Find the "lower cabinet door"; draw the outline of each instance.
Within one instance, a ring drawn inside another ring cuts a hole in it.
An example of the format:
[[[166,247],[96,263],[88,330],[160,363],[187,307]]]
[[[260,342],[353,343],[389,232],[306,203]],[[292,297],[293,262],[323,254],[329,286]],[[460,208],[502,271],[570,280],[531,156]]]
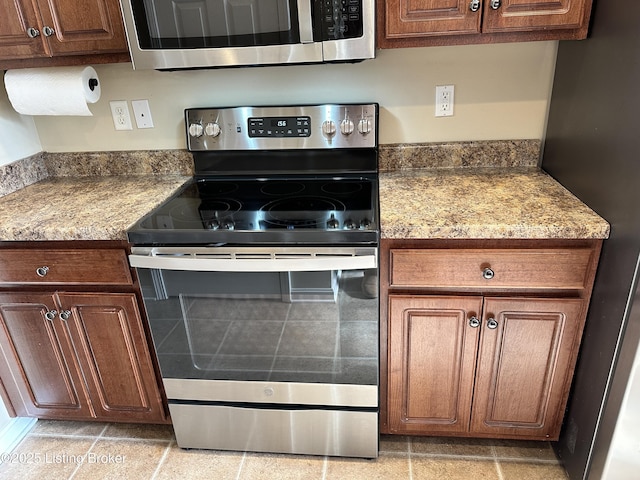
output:
[[[69,332],[59,317],[58,309],[51,294],[27,293],[0,293],[0,356],[0,375],[14,408],[19,416],[31,416],[45,418],[76,419],[92,417],[91,407],[75,357],[70,347]]]
[[[482,305],[482,297],[430,296],[415,296],[389,295],[389,311],[388,406],[389,426],[391,433],[408,433],[468,432],[469,426],[476,356],[479,336],[479,321]]]
[[[164,410],[136,300],[135,294],[57,293],[61,308],[61,314],[69,323],[80,366],[84,374],[96,416],[105,420],[155,422],[164,422]]]
[[[557,439],[561,425],[582,330],[584,301],[577,299],[486,298],[484,309],[470,432],[491,436],[523,437],[542,439]]]

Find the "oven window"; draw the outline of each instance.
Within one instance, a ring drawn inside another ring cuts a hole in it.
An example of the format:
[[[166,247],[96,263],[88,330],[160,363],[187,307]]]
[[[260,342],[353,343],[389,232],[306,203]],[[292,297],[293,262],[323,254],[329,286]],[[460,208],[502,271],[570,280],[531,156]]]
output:
[[[298,13],[295,0],[131,0],[139,43],[142,49],[187,49],[192,48],[277,45],[299,43]]]
[[[305,272],[196,272],[153,270],[139,270],[144,299],[163,378],[356,384],[361,385],[378,385],[378,307],[376,270]]]

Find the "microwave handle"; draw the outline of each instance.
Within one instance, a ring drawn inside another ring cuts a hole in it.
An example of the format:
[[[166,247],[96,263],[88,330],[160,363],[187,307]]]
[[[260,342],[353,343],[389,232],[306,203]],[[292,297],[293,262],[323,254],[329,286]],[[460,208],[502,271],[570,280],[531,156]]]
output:
[[[311,11],[311,4],[312,0],[297,0],[298,19],[300,34],[300,39],[301,43],[313,43],[313,27]]]

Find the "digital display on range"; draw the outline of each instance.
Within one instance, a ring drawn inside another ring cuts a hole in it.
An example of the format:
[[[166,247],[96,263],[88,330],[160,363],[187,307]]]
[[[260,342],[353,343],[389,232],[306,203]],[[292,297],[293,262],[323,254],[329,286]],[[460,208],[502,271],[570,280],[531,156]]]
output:
[[[301,117],[252,117],[248,119],[248,127],[249,137],[310,137],[311,120],[309,116],[303,116]]]

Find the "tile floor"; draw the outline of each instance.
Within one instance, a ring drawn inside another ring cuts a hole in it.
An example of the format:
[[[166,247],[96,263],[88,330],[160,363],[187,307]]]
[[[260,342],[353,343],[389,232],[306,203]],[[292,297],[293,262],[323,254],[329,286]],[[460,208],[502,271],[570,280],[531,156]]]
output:
[[[195,450],[183,450],[176,446],[171,426],[47,421],[40,420],[0,467],[0,478],[28,480],[104,479],[239,480],[285,480],[290,479],[303,480],[429,480],[566,480],[567,476],[548,443],[487,440],[383,436],[380,443],[380,457],[373,460]]]

